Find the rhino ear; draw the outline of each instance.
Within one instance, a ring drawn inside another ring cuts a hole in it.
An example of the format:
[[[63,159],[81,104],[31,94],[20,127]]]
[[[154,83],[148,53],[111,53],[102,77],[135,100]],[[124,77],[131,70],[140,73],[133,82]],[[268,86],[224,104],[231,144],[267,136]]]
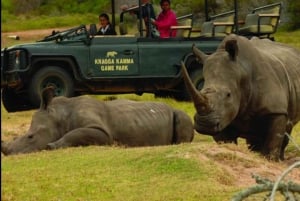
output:
[[[234,61],[236,60],[236,56],[238,55],[238,51],[237,40],[233,39],[232,40],[228,40],[225,45],[225,49],[228,53],[230,57],[231,60]]]
[[[50,86],[51,87],[45,87],[47,88],[43,89],[41,97],[41,102],[40,109],[42,110],[46,110],[51,101],[52,101],[53,97],[55,97],[55,91],[54,87]]]

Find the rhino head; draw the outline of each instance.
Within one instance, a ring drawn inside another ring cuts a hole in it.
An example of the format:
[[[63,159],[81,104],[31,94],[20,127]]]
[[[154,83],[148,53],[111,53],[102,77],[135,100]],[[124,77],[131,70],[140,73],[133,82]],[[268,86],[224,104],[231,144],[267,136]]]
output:
[[[192,98],[196,111],[194,118],[195,126],[196,131],[200,133],[215,136],[221,133],[236,117],[240,111],[241,105],[243,98],[242,92],[247,84],[246,72],[240,66],[238,56],[238,49],[237,40],[232,38],[221,44],[216,52],[211,55],[207,55],[198,49],[193,44],[193,52],[198,59],[203,65],[203,69],[204,85],[200,92],[195,88],[189,77],[186,68],[182,62],[182,71],[186,86]]]
[[[25,135],[17,137],[13,140],[9,142],[1,142],[1,152],[6,155],[16,154],[21,153],[26,153],[38,151],[46,149],[48,143],[57,140],[57,131],[56,120],[48,113],[50,112],[47,106],[48,106],[54,96],[54,89],[50,87],[45,89],[42,93],[41,104],[40,109],[36,112],[34,114],[32,118],[31,124],[29,129]]]

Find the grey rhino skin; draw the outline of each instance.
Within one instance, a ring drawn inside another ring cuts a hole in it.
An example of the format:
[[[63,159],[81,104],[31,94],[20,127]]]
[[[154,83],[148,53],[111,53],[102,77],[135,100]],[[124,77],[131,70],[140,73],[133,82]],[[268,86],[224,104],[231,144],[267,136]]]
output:
[[[199,92],[191,82],[183,63],[182,70],[186,85],[193,99],[194,105],[197,111],[194,117],[194,126],[196,131],[202,134],[212,135],[216,142],[232,142],[237,143],[237,137],[245,138],[250,149],[259,152],[271,160],[284,160],[284,151],[289,141],[285,133],[290,134],[294,125],[300,120],[300,51],[287,45],[264,39],[253,38],[249,40],[246,38],[232,34],[226,37],[219,46],[216,52],[211,55],[206,55],[193,45],[193,51],[198,59],[203,65],[204,86]]]
[[[34,113],[30,127],[27,133],[8,143],[2,142],[1,151],[6,155],[13,154],[34,152],[46,149],[54,149],[75,146],[121,144],[127,146],[149,146],[174,144],[193,141],[194,132],[193,125],[190,117],[182,111],[174,109],[166,104],[157,102],[138,102],[127,100],[99,101],[86,96],[70,98],[62,97],[53,97],[54,89],[50,87],[43,91],[42,101],[40,109]]]

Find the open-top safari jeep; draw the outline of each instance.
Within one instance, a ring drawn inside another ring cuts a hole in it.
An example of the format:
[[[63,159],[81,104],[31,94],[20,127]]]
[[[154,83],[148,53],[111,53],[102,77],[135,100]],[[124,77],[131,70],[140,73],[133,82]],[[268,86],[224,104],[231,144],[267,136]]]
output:
[[[41,40],[30,44],[23,44],[1,49],[1,83],[3,104],[8,112],[38,108],[40,101],[40,94],[43,88],[54,85],[57,95],[74,96],[82,94],[103,94],[132,93],[141,94],[145,92],[174,97],[181,100],[188,100],[189,96],[185,88],[180,69],[180,62],[184,61],[193,82],[198,89],[203,86],[202,67],[190,50],[193,44],[209,55],[213,53],[225,35],[235,32],[239,32],[249,36],[256,35],[260,36],[266,29],[259,26],[266,26],[267,20],[258,20],[258,34],[238,29],[237,18],[237,9],[233,11],[210,17],[206,14],[207,21],[201,31],[193,26],[193,13],[178,17],[178,26],[171,28],[177,30],[177,37],[164,39],[158,38],[146,37],[141,17],[137,20],[139,24],[137,34],[130,34],[123,32],[115,36],[94,36],[95,26],[88,27],[83,25],[60,32],[55,32]],[[119,25],[126,23],[124,16],[128,15],[132,9],[141,9],[142,5],[139,0],[137,6],[121,12]],[[112,8],[112,24],[117,27],[115,16],[115,1],[111,0]],[[277,26],[279,22],[275,23],[272,17],[272,25]],[[258,16],[263,15],[260,10]]]

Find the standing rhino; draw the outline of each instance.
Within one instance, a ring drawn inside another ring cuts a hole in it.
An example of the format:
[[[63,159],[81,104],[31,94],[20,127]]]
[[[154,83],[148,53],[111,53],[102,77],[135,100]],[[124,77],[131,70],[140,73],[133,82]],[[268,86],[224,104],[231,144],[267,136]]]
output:
[[[61,97],[57,97],[53,98],[54,92],[53,88],[49,87],[44,90],[42,94],[42,101],[40,109],[33,115],[32,121],[29,129],[27,133],[8,143],[2,142],[1,150],[5,155],[32,152],[47,149],[53,149],[74,146],[97,145],[112,145],[113,143],[122,144],[126,146],[143,146],[166,145],[192,141],[194,135],[193,124],[189,116],[182,111],[174,109],[164,103],[152,102],[137,102],[128,100],[98,101],[89,97],[83,96],[71,98]]]
[[[288,138],[285,133],[290,134],[293,127],[300,119],[300,51],[289,46],[264,39],[254,38],[250,40],[246,38],[234,35],[230,35],[225,38],[218,48],[216,52],[211,55],[206,55],[193,45],[193,51],[196,56],[203,65],[204,86],[201,91],[197,91],[193,85],[188,75],[184,65],[182,63],[182,70],[186,85],[191,95],[197,112],[194,117],[196,131],[203,134],[212,135],[215,141],[220,142],[233,142],[237,143],[237,138],[241,137],[246,139],[250,149],[260,152],[271,160],[279,160],[284,158],[284,150],[288,143]]]

